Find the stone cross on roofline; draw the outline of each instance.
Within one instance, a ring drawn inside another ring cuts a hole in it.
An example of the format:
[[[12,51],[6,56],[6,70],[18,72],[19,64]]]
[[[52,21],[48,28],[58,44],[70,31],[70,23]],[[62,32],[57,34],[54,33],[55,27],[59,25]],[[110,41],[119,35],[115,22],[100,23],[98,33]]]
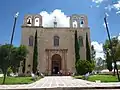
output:
[[[57,25],[56,16],[54,18],[54,23],[53,21],[54,24],[54,28],[58,26]]]

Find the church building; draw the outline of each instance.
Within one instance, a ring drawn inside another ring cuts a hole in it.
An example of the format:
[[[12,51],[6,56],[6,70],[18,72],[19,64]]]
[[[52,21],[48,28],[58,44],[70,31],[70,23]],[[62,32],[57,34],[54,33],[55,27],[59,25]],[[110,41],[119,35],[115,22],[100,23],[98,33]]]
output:
[[[32,72],[33,64],[33,55],[34,49],[35,33],[37,30],[37,44],[38,58],[37,63],[38,61],[37,69],[42,73],[46,73],[49,75],[57,74],[61,69],[64,75],[65,75],[69,72],[75,73],[76,72],[75,67],[75,30],[77,30],[77,33],[80,50],[79,52],[81,61],[86,59],[86,32],[88,35],[88,40],[90,45],[90,29],[88,26],[88,20],[86,15],[80,15],[74,14],[70,16],[69,25],[71,27],[59,27],[57,26],[58,22],[57,23],[56,18],[53,23],[53,27],[43,27],[42,25],[43,20],[41,15],[37,14],[35,15],[25,15],[22,27],[22,29],[21,44],[26,46],[29,52],[26,58],[25,63],[25,73]]]

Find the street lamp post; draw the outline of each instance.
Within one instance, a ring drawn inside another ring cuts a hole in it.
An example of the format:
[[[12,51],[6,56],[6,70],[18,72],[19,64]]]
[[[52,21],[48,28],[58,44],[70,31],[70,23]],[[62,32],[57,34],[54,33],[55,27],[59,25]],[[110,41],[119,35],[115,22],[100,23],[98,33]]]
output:
[[[106,17],[107,18],[105,14],[104,20],[106,27],[107,32],[110,44],[111,53],[112,59],[114,63],[114,68],[116,69],[117,73],[118,80],[120,81],[119,73],[118,70],[116,62],[115,57],[113,50],[112,43],[110,36],[109,29],[108,28],[107,21]]]
[[[12,35],[10,39],[10,43],[8,55],[8,64],[6,64],[6,71],[4,75],[3,84],[5,83],[6,75],[7,69],[10,63],[11,50],[13,39],[15,30],[17,18],[19,14],[19,12],[17,12],[14,17],[14,22],[12,31]]]
[[[10,41],[9,53],[8,58],[10,62],[11,49],[12,44],[14,35],[16,24],[17,18],[19,14],[19,12],[17,12],[14,17],[14,22],[12,31],[12,35]]]
[[[14,35],[15,29],[17,18],[19,14],[19,12],[17,12],[15,16],[14,21],[13,29],[11,38],[10,45],[12,45]]]

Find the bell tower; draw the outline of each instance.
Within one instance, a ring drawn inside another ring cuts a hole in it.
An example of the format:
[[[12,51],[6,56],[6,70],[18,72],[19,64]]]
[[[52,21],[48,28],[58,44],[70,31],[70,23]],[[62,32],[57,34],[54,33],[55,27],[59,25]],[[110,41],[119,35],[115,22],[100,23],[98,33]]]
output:
[[[37,27],[42,27],[42,16],[38,14],[34,15],[25,15],[24,19],[23,26],[28,26],[28,27],[32,26]]]
[[[73,28],[83,28],[88,27],[88,23],[87,16],[83,15],[81,15],[73,14],[70,18],[70,27]]]

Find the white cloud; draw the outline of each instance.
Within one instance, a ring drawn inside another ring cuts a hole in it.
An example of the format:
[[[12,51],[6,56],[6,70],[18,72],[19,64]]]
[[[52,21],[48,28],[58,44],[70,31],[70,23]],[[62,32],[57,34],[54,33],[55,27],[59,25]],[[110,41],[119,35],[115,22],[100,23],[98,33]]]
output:
[[[116,14],[120,14],[120,11],[117,11]]]
[[[98,8],[101,6],[99,5],[95,6]]]
[[[54,10],[53,12],[49,13],[45,11],[40,12],[40,14],[43,18],[43,26],[46,27],[53,27],[54,26],[53,22],[55,21],[55,16],[56,18],[58,28],[59,27],[69,27],[69,23],[70,17],[66,17],[68,16],[64,14],[65,13],[58,9]]]
[[[98,4],[103,2],[105,0],[92,0],[92,2],[94,2]]]
[[[105,13],[108,18],[109,14],[107,13]]]
[[[103,9],[110,11],[113,9],[117,10],[116,11],[116,14],[120,14],[120,0],[112,0],[112,4],[107,4],[106,3],[106,7]],[[108,2],[109,3],[110,0],[93,0],[91,1],[97,4],[96,7],[98,7],[104,2]]]
[[[107,5],[109,6],[105,7],[106,10],[111,11],[113,7],[113,5]]]
[[[119,32],[118,39],[119,41],[120,39],[120,34]]]
[[[102,57],[100,58],[104,59],[103,44],[102,43],[98,43],[97,41],[92,41],[91,45],[93,45],[96,52],[96,58]]]
[[[118,10],[120,10],[120,0],[115,4],[113,4],[113,7]]]
[[[106,28],[105,21],[103,24],[104,28]]]

